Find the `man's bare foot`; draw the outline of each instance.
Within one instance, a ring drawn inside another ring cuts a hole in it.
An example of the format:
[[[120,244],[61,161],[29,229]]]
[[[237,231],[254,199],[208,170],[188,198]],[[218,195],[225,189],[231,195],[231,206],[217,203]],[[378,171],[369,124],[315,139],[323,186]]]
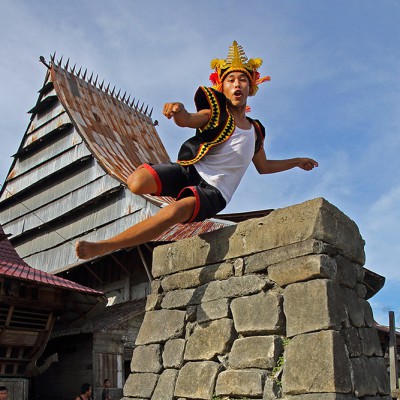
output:
[[[99,242],[98,242],[77,241],[75,247],[75,251],[78,258],[83,259],[88,259],[105,254],[107,251],[106,246]]]

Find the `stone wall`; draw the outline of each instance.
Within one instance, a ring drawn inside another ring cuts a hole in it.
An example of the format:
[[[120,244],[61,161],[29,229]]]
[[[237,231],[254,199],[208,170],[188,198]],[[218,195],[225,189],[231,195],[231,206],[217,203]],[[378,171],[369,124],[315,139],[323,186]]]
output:
[[[131,365],[131,373],[124,387],[124,399],[178,400],[191,399],[255,399],[274,400],[280,398],[288,400],[389,400],[389,382],[377,333],[373,327],[373,315],[369,304],[365,299],[366,289],[363,284],[364,242],[355,223],[327,201],[321,198],[275,211],[266,217],[248,221],[202,236],[159,247],[154,251],[152,292],[148,297],[145,317],[138,335]]]

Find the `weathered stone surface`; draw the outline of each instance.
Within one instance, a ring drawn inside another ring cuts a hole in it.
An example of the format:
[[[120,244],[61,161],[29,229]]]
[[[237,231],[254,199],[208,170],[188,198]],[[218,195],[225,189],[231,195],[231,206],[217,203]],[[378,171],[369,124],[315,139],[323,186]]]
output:
[[[310,239],[315,239],[335,246],[347,254],[349,259],[363,266],[365,257],[363,248],[364,244],[356,224],[339,210],[324,199],[319,198],[296,205],[274,211],[266,217],[250,220],[237,225],[199,236],[183,240],[177,243],[156,247],[153,256],[153,277],[158,277],[218,262],[288,245]]]
[[[359,297],[364,299],[366,297],[367,293],[367,289],[365,285],[363,284],[358,284],[360,283],[356,284],[355,291],[358,296]]]
[[[185,312],[176,310],[158,310],[156,311],[152,311],[146,312],[144,319],[139,331],[136,341],[136,345],[141,345],[155,343],[161,343],[173,338],[176,338],[182,336],[184,329],[184,324]]]
[[[152,311],[159,308],[161,303],[162,297],[160,294],[151,294],[147,296],[146,302],[145,311]]]
[[[368,356],[383,356],[382,348],[380,342],[377,330],[372,327],[370,328],[359,328],[359,335],[361,339],[362,349],[362,354]]]
[[[244,272],[244,259],[240,257],[235,260],[233,265],[234,269],[234,275],[237,276],[243,276]]]
[[[362,347],[361,340],[359,334],[359,330],[356,328],[351,326],[349,327],[341,330],[342,337],[343,337],[350,356],[351,357],[356,357],[361,355],[362,353]]]
[[[159,279],[154,279],[151,283],[151,293],[154,294],[160,294],[162,293],[161,280]]]
[[[351,262],[351,261],[344,257],[340,255],[336,256],[337,270],[336,283],[346,286],[350,288],[354,288],[358,282],[363,282],[364,272],[361,266]]]
[[[161,307],[165,309],[185,309],[188,304],[193,304],[192,300],[194,295],[195,289],[183,289],[181,290],[177,290],[171,291],[166,293],[161,303]]]
[[[314,393],[310,394],[305,394],[290,396],[286,396],[281,400],[358,400],[358,398],[353,395],[349,394],[333,393]]]
[[[258,368],[267,369],[271,369],[275,366],[278,359],[283,350],[283,347],[281,338],[277,336],[252,336],[254,337],[241,338],[234,341],[229,358],[229,366],[233,369]]]
[[[368,357],[363,356],[351,359],[353,375],[354,389],[355,394],[359,397],[366,396],[373,396],[379,394],[386,395],[390,393],[389,378],[387,373],[384,359],[380,357]]]
[[[352,390],[351,373],[351,365],[346,350],[344,341],[340,334],[336,331],[327,330],[314,333],[300,335],[293,338],[286,347],[284,357],[285,361],[283,371],[282,386],[284,394],[290,395],[312,393],[348,393]]]
[[[282,296],[278,293],[274,291],[269,291],[266,293],[263,292],[255,295],[242,297],[232,300],[231,305],[231,309],[233,316],[234,323],[236,331],[244,335],[249,335],[275,333],[283,333],[284,329],[282,306]]]
[[[323,255],[309,255],[295,258],[272,265],[268,269],[268,277],[282,287],[292,283],[310,280],[310,279],[323,278],[335,279],[337,268],[335,259],[327,255],[321,254]]]
[[[192,334],[187,341],[184,357],[185,360],[211,360],[216,355],[225,353],[232,343],[235,338],[235,332],[233,328],[233,321],[229,319],[223,319],[219,320],[213,321],[203,326],[201,325],[197,326]]]
[[[204,399],[208,400],[212,397],[214,389],[217,374],[220,367],[218,363],[211,361],[205,361],[201,362],[189,362],[185,364],[179,372],[176,384],[174,396],[192,399]]]
[[[144,398],[149,399],[154,391],[159,375],[150,373],[131,373],[125,383],[123,390],[123,395],[132,397],[137,398]]]
[[[178,375],[178,370],[168,369],[163,371],[159,379],[158,380],[157,385],[151,398],[151,400],[173,400],[174,398],[175,383]]]
[[[373,315],[372,309],[370,304],[367,300],[363,299],[360,299],[361,306],[364,314],[364,320],[365,326],[370,327],[374,327],[375,325],[375,321]]]
[[[231,298],[240,297],[259,292],[264,289],[272,286],[272,283],[265,277],[258,275],[245,275],[247,276],[233,277],[223,281],[213,281],[196,289],[190,301],[190,304],[199,304],[223,298]]]
[[[225,262],[217,264],[209,265],[204,267],[178,273],[164,277],[162,281],[162,286],[165,292],[166,291],[196,287],[200,286],[214,280],[224,280],[232,276],[233,276],[233,263]]]
[[[262,400],[272,400],[281,399],[281,390],[280,388],[274,380],[270,376],[266,376],[265,379],[263,395]]]
[[[163,363],[164,368],[180,368],[183,363],[183,356],[186,342],[185,339],[173,339],[165,342],[164,350],[162,355]]]
[[[157,344],[145,346],[138,346],[134,349],[131,362],[131,372],[139,372],[146,373],[144,372],[156,373],[160,372],[162,368],[161,359],[161,346]]]
[[[319,279],[306,282],[293,284],[286,287],[284,294],[284,310],[286,317],[286,322],[287,336],[291,337],[303,333],[317,331],[323,329],[339,329],[342,321],[346,319],[346,315],[339,294],[339,286],[329,280],[323,279]]]
[[[307,240],[272,249],[263,251],[258,253],[247,256],[244,258],[245,264],[245,273],[263,272],[271,265],[286,261],[290,259],[313,254],[324,254],[333,255],[337,252],[332,246],[315,239],[309,239]]]
[[[202,323],[209,321],[229,317],[229,300],[225,298],[220,299],[200,304],[197,308],[197,322]]]
[[[262,396],[262,390],[263,372],[256,370],[228,370],[222,372],[218,375],[216,387],[215,391],[217,395],[230,396]]]
[[[344,305],[348,320],[350,324],[356,327],[361,327],[365,326],[365,321],[364,308],[362,304],[364,300],[358,297],[355,291],[351,289],[345,287],[341,287],[341,294],[340,296],[342,300],[342,304]]]

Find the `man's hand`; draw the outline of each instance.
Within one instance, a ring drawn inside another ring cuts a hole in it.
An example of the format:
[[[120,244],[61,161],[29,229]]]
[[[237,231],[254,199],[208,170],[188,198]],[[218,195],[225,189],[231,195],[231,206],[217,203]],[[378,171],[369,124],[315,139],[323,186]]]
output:
[[[179,102],[171,102],[165,104],[163,110],[163,114],[169,119],[173,118],[176,124],[181,127],[198,128],[202,128],[207,124],[211,114],[211,110],[207,109],[194,113],[189,113],[185,108],[183,104]]]
[[[298,164],[297,166],[302,169],[308,171],[312,170],[314,167],[318,167],[318,162],[310,158],[299,158],[298,160]]]
[[[169,103],[164,104],[163,113],[168,119],[170,119],[176,115],[178,113],[185,109],[183,104],[178,102],[173,102]]]

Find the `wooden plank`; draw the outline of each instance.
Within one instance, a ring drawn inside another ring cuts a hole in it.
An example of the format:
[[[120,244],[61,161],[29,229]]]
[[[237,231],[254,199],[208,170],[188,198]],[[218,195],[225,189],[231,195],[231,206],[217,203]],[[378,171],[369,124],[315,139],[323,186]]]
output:
[[[398,376],[398,371],[397,348],[396,338],[395,321],[395,316],[393,311],[389,311],[389,330],[390,334],[389,339],[389,350],[390,372],[390,382],[391,392],[395,391],[399,389]]]

